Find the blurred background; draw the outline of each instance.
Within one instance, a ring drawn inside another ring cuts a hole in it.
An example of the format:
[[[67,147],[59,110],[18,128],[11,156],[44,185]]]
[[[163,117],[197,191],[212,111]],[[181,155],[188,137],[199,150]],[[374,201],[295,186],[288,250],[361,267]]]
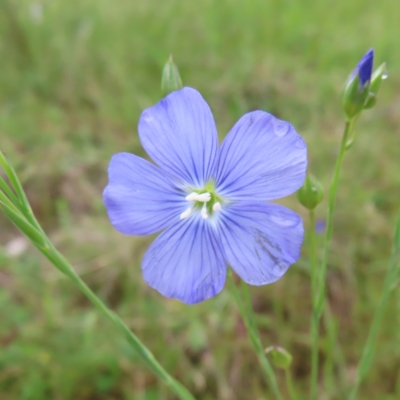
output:
[[[107,181],[107,166],[111,155],[122,150],[144,155],[137,133],[137,124],[141,111],[161,99],[160,83],[162,67],[171,53],[178,65],[184,84],[199,89],[213,110],[221,140],[241,114],[258,108],[291,122],[308,142],[310,169],[328,188],[343,128],[343,118],[339,97],[342,84],[365,52],[373,46],[376,52],[375,66],[387,60],[389,79],[383,83],[376,108],[364,113],[357,126],[358,138],[346,157],[338,197],[327,284],[331,318],[323,318],[320,371],[321,399],[343,399],[354,381],[357,364],[380,293],[389,258],[394,223],[400,199],[400,92],[399,1],[339,0],[332,1],[248,0],[161,1],[145,0],[0,0],[0,147],[10,158],[23,182],[36,215],[52,239],[94,291],[115,310],[154,353],[164,367],[191,389],[198,399],[242,400],[271,398],[235,304],[227,288],[215,298],[191,307],[162,297],[142,281],[140,261],[152,237],[127,237],[115,232],[108,220],[100,195]],[[143,366],[114,328],[91,305],[76,288],[32,248],[4,216],[0,214],[0,399],[5,400],[101,400],[171,400],[175,397]],[[264,345],[281,345],[293,354],[292,374],[300,399],[307,399],[310,368],[309,321],[311,316],[309,258],[306,238],[301,260],[276,284],[250,289]],[[394,291],[380,332],[374,365],[360,392],[360,399],[396,400],[400,398],[400,290]],[[307,215],[293,196],[279,201],[302,214],[307,225]],[[327,201],[317,208],[317,218],[323,221]],[[285,392],[284,373],[277,372],[280,384]]]

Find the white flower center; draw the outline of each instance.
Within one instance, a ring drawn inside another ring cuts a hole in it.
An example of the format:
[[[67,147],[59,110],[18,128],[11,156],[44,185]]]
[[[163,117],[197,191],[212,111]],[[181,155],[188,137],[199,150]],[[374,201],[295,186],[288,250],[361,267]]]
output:
[[[180,219],[184,219],[189,217],[196,205],[198,209],[200,205],[195,203],[203,203],[200,209],[200,214],[203,219],[209,219],[209,212],[217,212],[221,210],[221,206],[220,202],[216,202],[213,204],[208,204],[212,198],[211,194],[209,192],[199,193],[193,192],[188,195],[184,198],[192,204],[184,211],[180,215]]]
[[[199,194],[194,192],[190,194],[184,198],[188,201],[197,201],[207,203],[211,198],[211,194],[207,192]]]

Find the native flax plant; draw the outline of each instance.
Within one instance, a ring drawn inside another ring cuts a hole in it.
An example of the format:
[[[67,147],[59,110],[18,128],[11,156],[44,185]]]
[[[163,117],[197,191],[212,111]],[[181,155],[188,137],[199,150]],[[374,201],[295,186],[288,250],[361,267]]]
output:
[[[195,400],[189,391],[169,374],[158,362],[153,355],[140,340],[118,316],[102,302],[77,274],[71,265],[56,249],[43,230],[33,213],[27,197],[18,178],[18,177],[12,166],[0,150],[0,208],[12,222],[31,242],[55,267],[73,281],[85,296],[104,314],[117,329],[123,335],[139,357],[150,370],[176,394],[179,399],[184,400]],[[8,181],[1,176],[3,170]]]
[[[157,104],[143,112],[139,122],[139,134],[143,147],[158,166],[132,154],[122,152],[112,157],[109,168],[109,183],[102,194],[112,225],[122,233],[132,235],[146,235],[163,231],[149,248],[142,262],[143,275],[146,282],[165,296],[192,304],[208,299],[221,291],[225,283],[227,264],[247,283],[254,285],[268,284],[278,280],[299,257],[303,236],[303,225],[300,216],[287,208],[267,202],[294,193],[304,182],[307,159],[306,144],[290,124],[262,111],[254,111],[243,116],[233,127],[219,148],[214,119],[208,105],[196,90],[187,87],[171,93]],[[273,370],[266,356],[256,325],[246,285],[242,285],[243,296],[234,284],[230,286],[249,333],[250,340],[273,392],[278,400],[282,399]]]
[[[385,62],[373,73],[374,50],[370,49],[361,59],[345,83],[341,96],[342,106],[345,116],[345,126],[331,184],[328,195],[328,206],[326,222],[326,230],[321,265],[318,272],[316,266],[316,258],[314,219],[313,209],[304,204],[310,211],[311,264],[312,280],[313,313],[311,323],[312,361],[311,384],[311,400],[316,400],[318,396],[317,384],[318,380],[318,357],[319,335],[319,324],[325,303],[326,291],[326,279],[328,255],[333,232],[333,218],[340,173],[345,154],[351,147],[355,140],[354,125],[364,109],[372,108],[376,102],[376,97],[383,79],[387,77]],[[358,386],[353,391],[354,397]],[[361,379],[358,374],[358,384]]]
[[[326,229],[321,266],[318,271],[316,267],[316,256],[314,224],[314,218],[312,213],[310,213],[311,260],[312,268],[312,282],[313,312],[311,322],[312,360],[311,383],[310,392],[311,396],[311,400],[316,400],[318,396],[318,391],[317,387],[318,379],[318,358],[319,336],[319,326],[324,306],[326,293],[326,279],[328,254],[333,232],[333,219],[336,196],[338,188],[340,173],[346,151],[350,148],[354,140],[353,131],[355,123],[366,104],[370,92],[369,88],[371,81],[374,53],[372,48],[362,58],[347,80],[342,92],[342,105],[346,120],[339,153],[336,162],[332,181],[328,195],[328,206],[326,222]]]
[[[208,105],[196,90],[187,87],[170,94],[154,106],[144,111],[139,122],[139,135],[144,148],[157,165],[129,153],[121,153],[113,156],[109,168],[109,183],[104,192],[104,201],[112,224],[120,232],[131,235],[147,235],[163,231],[149,248],[142,262],[143,275],[146,282],[165,296],[190,304],[200,302],[214,296],[221,291],[225,283],[227,263],[247,284],[262,285],[277,281],[299,257],[303,236],[303,225],[300,216],[285,207],[267,202],[289,195],[300,188],[304,180],[307,162],[306,144],[290,124],[262,111],[256,111],[246,114],[237,122],[219,147],[215,123]]]
[[[144,271],[148,281],[161,292],[189,303],[201,301],[218,293],[224,285],[227,261],[246,282],[259,285],[272,282],[280,278],[291,264],[298,259],[303,238],[303,225],[300,217],[292,211],[266,201],[290,194],[302,185],[306,167],[306,145],[290,124],[261,111],[248,113],[235,125],[220,148],[211,112],[199,93],[193,89],[186,88],[168,96],[165,100],[144,112],[139,127],[142,143],[162,169],[140,158],[126,153],[115,156],[110,164],[110,183],[103,194],[112,221],[117,228],[127,233],[146,234],[168,227],[151,246],[144,260]],[[0,208],[32,243],[54,266],[71,279],[91,301],[120,331],[155,375],[170,387],[181,400],[194,400],[193,396],[161,366],[150,352],[116,314],[105,305],[80,278],[69,263],[55,248],[34,216],[24,191],[12,166],[0,151],[0,162],[10,184],[0,177]],[[246,299],[238,302],[262,367],[276,397],[282,399],[273,371],[265,355],[263,346],[259,337],[247,292]],[[159,135],[161,126],[168,135]],[[161,118],[166,113],[168,118]]]
[[[354,140],[352,136],[355,123],[366,104],[368,97],[371,80],[374,54],[372,48],[362,58],[348,79],[344,87],[342,94],[342,105],[346,119],[344,131],[342,138],[338,156],[335,166],[334,173],[328,196],[328,206],[326,222],[326,230],[321,267],[316,282],[316,289],[314,301],[314,314],[317,321],[320,319],[324,305],[325,295],[325,284],[327,268],[327,261],[333,230],[333,218],[335,202],[338,186],[340,173],[345,153],[351,146]],[[314,390],[313,399],[316,395],[316,375],[313,384]]]

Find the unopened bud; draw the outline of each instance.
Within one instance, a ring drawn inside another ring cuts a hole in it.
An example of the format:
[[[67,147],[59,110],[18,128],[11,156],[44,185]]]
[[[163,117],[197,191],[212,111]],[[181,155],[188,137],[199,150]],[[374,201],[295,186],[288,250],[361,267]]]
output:
[[[302,187],[298,190],[297,194],[299,202],[306,208],[309,210],[314,210],[318,204],[320,204],[322,200],[324,195],[324,191],[322,186],[318,180],[311,174],[307,174],[306,178]]]
[[[346,82],[341,95],[343,109],[348,119],[352,119],[365,108],[364,107],[368,98],[371,79],[374,55],[373,49],[371,49],[362,58]]]
[[[266,347],[265,352],[267,356],[271,361],[271,362],[275,367],[280,368],[285,370],[289,368],[292,362],[292,355],[286,350],[285,349],[278,346],[271,346],[267,348]]]
[[[171,55],[165,65],[162,74],[161,88],[164,95],[168,94],[183,87],[181,78],[180,77],[179,72],[177,67],[173,61],[172,55]]]

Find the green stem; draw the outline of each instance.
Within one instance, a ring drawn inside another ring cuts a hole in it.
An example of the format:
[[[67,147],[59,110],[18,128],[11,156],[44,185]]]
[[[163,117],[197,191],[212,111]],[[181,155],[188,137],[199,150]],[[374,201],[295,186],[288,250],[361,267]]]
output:
[[[16,197],[13,192],[2,184],[3,180],[0,181],[0,207],[14,224],[26,235],[40,252],[58,269],[72,280],[87,297],[117,328],[125,337],[129,343],[152,372],[174,392],[180,400],[195,400],[194,396],[180,383],[171,376],[158,362],[153,355],[141,342],[136,336],[115,313],[108,308],[80,278],[69,263],[56,249],[45,234],[33,214],[27,198],[16,174],[12,167],[0,151],[0,164],[5,171],[17,195]]]
[[[0,209],[4,211],[7,216],[37,247],[45,245],[45,240],[42,233],[34,227],[26,220],[25,216],[0,189]]]
[[[181,384],[170,375],[167,372],[158,362],[153,355],[141,342],[137,337],[126,325],[117,314],[116,314],[103,303],[76,273],[67,260],[55,249],[53,245],[49,242],[47,248],[38,248],[49,260],[57,268],[71,279],[94,305],[110,320],[125,337],[130,344],[148,367],[157,377],[173,390],[178,397],[182,400],[195,400],[191,393]]]
[[[330,245],[333,232],[333,218],[335,202],[338,186],[340,173],[345,153],[348,147],[348,141],[352,131],[356,118],[346,122],[344,132],[342,138],[338,157],[336,161],[333,177],[328,196],[328,208],[326,222],[326,231],[321,266],[318,272],[316,269],[316,252],[315,247],[314,216],[313,212],[310,212],[310,224],[312,224],[310,232],[311,262],[313,309],[311,325],[312,351],[311,393],[311,399],[316,400],[318,395],[317,385],[318,381],[318,357],[319,335],[319,326],[322,313],[324,306],[326,291],[325,285],[327,269],[327,262]]]
[[[247,329],[250,340],[266,378],[275,395],[278,400],[284,400],[278,386],[274,371],[264,351],[264,348],[261,341],[256,324],[254,313],[247,285],[240,282],[239,287],[241,288],[242,294],[240,294],[239,290],[234,281],[232,270],[229,271],[231,291],[237,304],[243,320]]]
[[[318,391],[319,339],[319,324],[317,304],[317,259],[316,244],[315,221],[315,214],[314,210],[309,210],[309,235],[311,267],[312,305],[313,309],[312,313],[310,335],[311,335],[311,383],[310,400],[316,400],[318,396]],[[330,364],[333,370],[334,361],[338,364],[341,375],[343,372],[343,357],[342,350],[339,346],[336,339],[337,337],[333,318],[328,304],[326,303],[323,309],[323,314],[326,325],[326,330],[328,334],[329,342],[329,353],[326,359]]]
[[[327,391],[332,398],[335,395],[343,396],[343,393],[349,393],[346,390],[346,377],[345,360],[342,349],[338,341],[337,328],[329,303],[325,303],[323,311],[323,317],[325,324],[325,329],[328,339],[325,359],[327,366],[325,370],[325,376],[329,382],[334,382],[329,386],[333,389]],[[336,370],[339,378],[334,375]]]
[[[295,400],[297,399],[297,395],[295,390],[294,387],[291,373],[289,368],[286,368],[285,370],[285,374],[286,382],[291,400]]]
[[[318,372],[318,360],[319,338],[319,321],[317,303],[317,267],[315,226],[315,215],[314,210],[309,210],[309,216],[310,224],[309,229],[310,247],[311,269],[312,306],[313,310],[312,314],[310,334],[311,334],[311,387],[310,400],[317,400]]]
[[[399,277],[399,268],[397,268],[397,260],[400,250],[400,216],[397,221],[394,242],[392,254],[388,270],[385,278],[382,295],[379,303],[375,312],[373,320],[369,330],[367,339],[363,351],[361,359],[358,366],[356,380],[354,385],[350,394],[349,400],[356,400],[358,389],[362,380],[364,379],[371,365],[376,342],[377,335],[392,289],[392,285]]]
[[[54,266],[70,278],[96,307],[110,320],[125,337],[130,344],[153,373],[168,386],[170,387],[181,400],[196,400],[187,389],[170,375],[167,372],[158,362],[153,355],[140,341],[137,337],[114,312],[107,308],[105,304],[99,299],[74,271],[68,262],[49,242],[46,246],[36,246],[49,260]]]
[[[313,301],[316,301],[317,277],[317,264],[316,245],[315,222],[315,214],[314,210],[310,210],[309,213],[309,225],[310,223],[309,230],[310,248],[311,270],[312,297]]]
[[[5,182],[1,176],[0,177],[0,190],[2,190],[7,196],[16,206],[20,206],[20,204],[19,200],[12,190],[10,188],[6,182]]]
[[[2,152],[0,150],[0,164],[4,170],[12,186],[17,194],[17,195],[21,202],[25,205],[27,209],[31,207],[30,206],[23,189],[21,184],[17,176],[15,171]]]
[[[336,162],[333,179],[330,188],[328,198],[328,209],[326,223],[326,230],[321,267],[319,273],[317,284],[317,307],[318,321],[320,320],[324,304],[325,296],[325,284],[327,268],[327,261],[333,230],[333,218],[335,202],[338,186],[340,173],[349,137],[352,131],[354,125],[355,119],[346,122],[344,133],[342,139],[338,157]]]
[[[39,224],[36,219],[34,215],[29,202],[23,188],[15,171],[13,167],[1,151],[0,152],[0,165],[3,169],[7,176],[16,194],[9,188],[8,189],[2,186],[8,186],[3,180],[1,188],[19,210],[23,213],[26,220],[30,222],[35,228],[44,234],[44,232]]]

